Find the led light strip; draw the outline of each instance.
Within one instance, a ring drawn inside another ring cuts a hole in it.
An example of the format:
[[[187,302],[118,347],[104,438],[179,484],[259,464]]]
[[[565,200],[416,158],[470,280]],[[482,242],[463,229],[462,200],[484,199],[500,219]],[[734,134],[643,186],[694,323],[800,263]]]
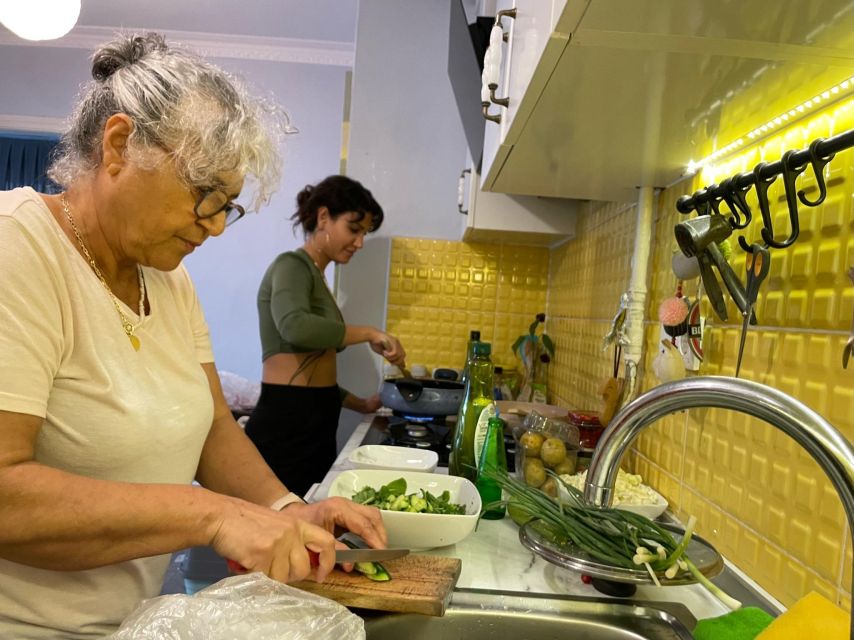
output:
[[[831,88],[816,95],[812,98],[770,120],[739,138],[697,162],[690,160],[685,171],[685,175],[694,175],[701,169],[713,163],[744,145],[746,141],[756,142],[770,134],[773,130],[802,117],[819,106],[825,106],[830,102],[842,97],[854,89],[854,75]]]

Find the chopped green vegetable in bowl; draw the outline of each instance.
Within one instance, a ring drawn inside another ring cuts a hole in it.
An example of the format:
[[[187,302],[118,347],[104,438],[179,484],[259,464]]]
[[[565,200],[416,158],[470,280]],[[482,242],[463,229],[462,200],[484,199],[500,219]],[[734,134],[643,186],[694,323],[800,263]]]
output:
[[[479,494],[474,484],[464,478],[440,474],[394,470],[356,469],[341,472],[332,482],[328,493],[330,497],[342,497],[379,508],[388,536],[388,546],[415,549],[428,549],[457,543],[474,531],[482,505]]]
[[[381,509],[414,513],[427,513],[461,515],[465,513],[465,505],[450,503],[450,490],[446,490],[438,497],[422,488],[420,496],[415,493],[406,494],[407,486],[405,478],[399,478],[381,487],[379,490],[369,487],[365,487],[351,497],[354,502],[377,507]]]

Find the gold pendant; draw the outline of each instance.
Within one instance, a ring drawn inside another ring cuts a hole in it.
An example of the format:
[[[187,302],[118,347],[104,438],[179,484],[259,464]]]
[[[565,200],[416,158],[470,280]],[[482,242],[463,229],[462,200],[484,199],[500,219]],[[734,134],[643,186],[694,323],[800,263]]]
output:
[[[129,334],[128,336],[131,343],[135,351],[139,351],[141,346],[141,343],[138,337],[132,334]]]

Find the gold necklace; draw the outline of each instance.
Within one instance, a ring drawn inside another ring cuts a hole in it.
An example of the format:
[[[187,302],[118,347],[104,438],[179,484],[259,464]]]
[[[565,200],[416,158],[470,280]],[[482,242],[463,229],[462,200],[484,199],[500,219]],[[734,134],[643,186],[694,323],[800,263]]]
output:
[[[137,265],[139,289],[139,300],[138,311],[140,322],[134,325],[121,309],[117,298],[113,293],[101,271],[85,244],[72,216],[65,193],[61,197],[62,209],[68,220],[72,230],[85,257],[96,275],[107,292],[119,316],[123,328],[134,350],[139,351],[141,344],[140,340],[135,334],[136,329],[141,325],[144,315],[145,284],[141,267]]]

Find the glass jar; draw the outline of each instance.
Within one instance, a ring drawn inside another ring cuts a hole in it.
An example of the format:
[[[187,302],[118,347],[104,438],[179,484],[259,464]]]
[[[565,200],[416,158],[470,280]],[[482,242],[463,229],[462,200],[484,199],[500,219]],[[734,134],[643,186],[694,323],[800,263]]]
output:
[[[594,449],[600,437],[604,430],[599,418],[599,414],[593,411],[575,410],[568,413],[569,422],[577,428],[580,436],[580,445],[582,449]]]
[[[550,476],[549,472],[559,475],[574,474],[576,470],[577,455],[579,450],[579,433],[577,428],[566,421],[556,418],[548,418],[532,410],[514,431],[516,442],[516,473],[518,478],[530,486],[537,487],[553,497],[557,495],[557,486],[555,480]]]

